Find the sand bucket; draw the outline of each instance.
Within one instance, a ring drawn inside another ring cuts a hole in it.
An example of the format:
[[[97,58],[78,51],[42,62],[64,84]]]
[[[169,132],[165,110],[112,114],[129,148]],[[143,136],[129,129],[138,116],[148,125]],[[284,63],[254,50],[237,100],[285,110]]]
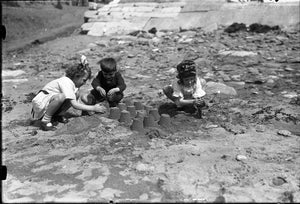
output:
[[[158,109],[154,108],[150,110],[149,111],[149,115],[152,115],[153,116],[155,121],[158,121],[160,118],[160,116],[158,112]]]
[[[127,125],[131,123],[130,112],[129,112],[125,110],[124,110],[122,111],[121,112],[121,113],[119,121],[121,123],[123,123]]]
[[[155,121],[153,116],[151,115],[149,115],[145,117],[143,121],[144,126],[145,128],[148,127],[156,127],[157,125]]]
[[[166,127],[170,127],[171,123],[171,120],[169,115],[167,114],[162,114],[158,123],[160,126]]]
[[[111,107],[110,110],[109,118],[112,119],[116,119],[117,121],[120,117],[121,113],[118,107]]]
[[[140,101],[136,101],[135,100],[134,105],[137,111],[138,110],[143,110],[144,109],[143,105]]]
[[[143,118],[134,118],[131,126],[130,127],[131,130],[140,132],[144,131]]]
[[[131,118],[134,118],[136,115],[136,111],[135,106],[131,105],[132,106],[127,106],[127,111],[131,113],[130,114]]]
[[[121,111],[126,110],[126,108],[127,108],[125,103],[120,103],[119,102],[118,107],[120,110]]]
[[[127,107],[129,106],[133,106],[133,102],[131,100],[127,99],[123,101],[125,102],[123,103],[125,103]]]
[[[149,113],[149,112],[152,108],[153,110],[153,107],[148,105],[144,105],[144,111],[145,109],[148,115]]]
[[[136,118],[144,118],[147,114],[148,113],[144,110],[137,110],[136,113],[137,111]]]

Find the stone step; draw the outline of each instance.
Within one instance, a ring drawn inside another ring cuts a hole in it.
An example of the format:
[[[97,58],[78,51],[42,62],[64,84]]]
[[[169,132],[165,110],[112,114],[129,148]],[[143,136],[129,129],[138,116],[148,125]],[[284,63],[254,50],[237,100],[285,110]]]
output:
[[[288,26],[299,23],[300,16],[298,7],[294,5],[276,4],[265,4],[256,2],[254,3],[229,3],[224,0],[115,0],[110,3],[97,10],[96,12],[87,12],[84,17],[89,19],[89,24],[82,26],[89,34],[99,36],[113,33],[114,32],[123,34],[136,30],[148,30],[155,27],[159,30],[172,30],[181,28],[188,29],[197,27],[201,27],[210,32],[216,29],[220,25],[227,26],[235,22],[238,22],[247,24],[258,23],[271,25]],[[281,15],[277,15],[279,11]]]

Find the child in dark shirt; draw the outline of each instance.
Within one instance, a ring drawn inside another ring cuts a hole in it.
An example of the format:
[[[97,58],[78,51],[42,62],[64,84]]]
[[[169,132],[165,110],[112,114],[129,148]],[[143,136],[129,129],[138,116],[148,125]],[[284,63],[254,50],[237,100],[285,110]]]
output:
[[[97,76],[93,79],[92,84],[93,89],[91,90],[89,94],[83,97],[82,96],[82,101],[87,104],[91,104],[90,105],[102,102],[106,100],[109,104],[110,107],[116,107],[117,105],[123,98],[124,97],[123,92],[126,88],[126,85],[123,78],[121,74],[117,69],[117,65],[115,60],[112,58],[105,58],[99,61],[99,62],[101,70],[98,72]]]

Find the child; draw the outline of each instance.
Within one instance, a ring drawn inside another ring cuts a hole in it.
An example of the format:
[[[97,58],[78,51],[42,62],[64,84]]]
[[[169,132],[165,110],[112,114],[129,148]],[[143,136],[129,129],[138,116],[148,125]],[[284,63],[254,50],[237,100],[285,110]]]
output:
[[[71,106],[76,109],[88,111],[92,111],[104,113],[105,111],[105,107],[97,106],[86,105],[78,102],[78,90],[91,76],[91,71],[88,65],[85,57],[83,55],[81,64],[68,65],[66,72],[66,75],[60,78],[54,80],[46,84],[38,93],[32,100],[32,105],[33,107],[31,112],[33,119],[41,120],[41,129],[47,131],[56,129],[51,122],[56,121],[66,123],[68,122],[68,119],[62,115],[71,107]]]
[[[198,117],[202,118],[201,117],[201,108],[205,107],[205,103],[202,98],[206,94],[203,88],[205,85],[205,80],[200,78],[196,73],[196,65],[194,61],[188,60],[184,60],[179,64],[177,66],[177,70],[178,74],[177,76],[178,80],[173,81],[171,85],[164,87],[163,90],[164,94],[175,103],[177,107],[183,110],[191,111],[193,112],[197,111]]]
[[[92,82],[92,86],[93,88],[90,92],[90,93],[82,97],[82,101],[87,104],[93,104],[105,101],[106,99],[108,102],[110,107],[116,107],[117,105],[123,98],[124,97],[123,92],[126,88],[126,85],[122,76],[118,70],[117,72],[117,68],[116,61],[112,58],[105,58],[99,61],[101,71],[99,71],[97,75]]]

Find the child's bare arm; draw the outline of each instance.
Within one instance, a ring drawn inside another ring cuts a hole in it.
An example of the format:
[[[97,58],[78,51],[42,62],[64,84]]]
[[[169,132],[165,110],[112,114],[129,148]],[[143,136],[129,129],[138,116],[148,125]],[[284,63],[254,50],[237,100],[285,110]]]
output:
[[[80,110],[87,111],[93,111],[103,113],[105,112],[106,108],[102,106],[94,105],[88,105],[81,103],[80,103],[77,101],[73,99],[73,100],[70,101],[71,104],[73,108]]]
[[[177,106],[178,107],[189,105],[190,105],[194,104],[195,100],[196,99],[187,99],[179,98],[175,100],[175,103]]]
[[[106,92],[101,86],[97,86],[96,89],[100,94],[102,97],[106,97]]]

